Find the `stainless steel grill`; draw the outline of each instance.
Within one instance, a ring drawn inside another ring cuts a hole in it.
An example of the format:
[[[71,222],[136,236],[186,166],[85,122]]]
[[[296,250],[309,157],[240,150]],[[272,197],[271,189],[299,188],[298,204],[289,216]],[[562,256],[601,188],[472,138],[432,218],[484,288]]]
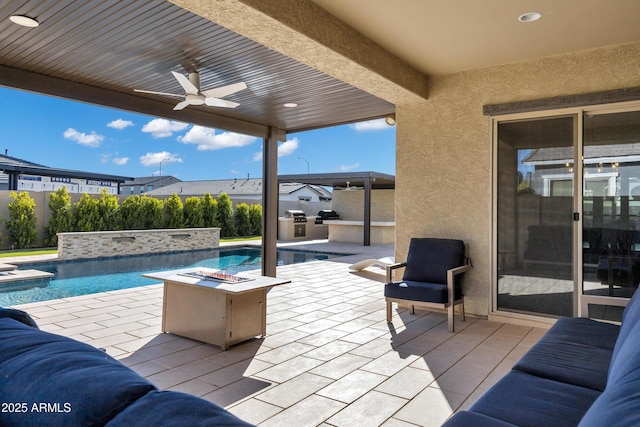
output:
[[[284,218],[293,218],[293,222],[296,223],[306,223],[307,221],[306,215],[303,211],[299,210],[286,210],[284,214]]]

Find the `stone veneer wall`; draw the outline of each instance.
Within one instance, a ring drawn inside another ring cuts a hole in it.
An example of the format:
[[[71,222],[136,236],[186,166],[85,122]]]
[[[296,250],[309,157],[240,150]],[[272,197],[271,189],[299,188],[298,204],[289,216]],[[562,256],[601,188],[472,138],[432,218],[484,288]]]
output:
[[[184,229],[126,230],[122,231],[76,232],[58,233],[58,258],[62,260],[99,258],[106,257],[193,250],[211,249],[219,247],[220,241],[220,228],[190,228]]]

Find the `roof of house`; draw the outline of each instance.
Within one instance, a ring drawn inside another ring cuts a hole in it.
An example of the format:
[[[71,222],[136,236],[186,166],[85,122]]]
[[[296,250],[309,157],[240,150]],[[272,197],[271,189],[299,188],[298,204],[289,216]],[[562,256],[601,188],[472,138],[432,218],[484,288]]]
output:
[[[131,185],[147,185],[152,184],[166,180],[166,182],[174,181],[182,181],[174,176],[169,175],[161,176],[155,175],[148,177],[135,177],[132,179],[128,180],[123,183],[124,186]]]
[[[640,157],[640,143],[632,143],[628,144],[597,145],[584,147],[584,155],[585,161],[602,158],[613,159],[620,162],[631,161],[637,161]],[[522,161],[523,164],[556,164],[569,162],[573,161],[573,147],[550,147],[548,148],[541,148],[534,150],[525,157]]]
[[[122,176],[91,172],[87,172],[75,170],[59,169],[38,164],[14,157],[6,155],[0,155],[0,170],[8,174],[14,173],[17,174],[25,174],[49,176],[99,180],[117,182],[121,183],[131,178]]]
[[[158,196],[175,194],[182,195],[202,195],[208,193],[214,196],[224,193],[233,196],[249,196],[262,195],[262,178],[245,178],[241,179],[235,178],[234,179],[216,180],[188,181],[183,181],[152,190],[147,194]],[[331,196],[331,192],[320,186],[297,183],[280,183],[279,190],[279,194],[291,194],[300,190],[306,187],[317,193],[320,196]]]

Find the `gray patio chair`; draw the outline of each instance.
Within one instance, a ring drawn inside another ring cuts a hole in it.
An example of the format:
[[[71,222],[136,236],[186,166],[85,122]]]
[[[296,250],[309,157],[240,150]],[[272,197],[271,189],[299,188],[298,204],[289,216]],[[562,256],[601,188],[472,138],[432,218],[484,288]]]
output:
[[[462,286],[462,280],[465,272],[471,268],[471,262],[467,255],[464,242],[460,240],[431,238],[411,238],[406,262],[397,263],[386,267],[387,277],[384,292],[386,303],[386,312],[387,322],[391,322],[393,302],[410,305],[411,313],[415,314],[415,306],[446,309],[448,313],[448,332],[454,332],[454,305],[461,305],[461,318],[465,321],[464,308],[464,298]],[[394,281],[394,270],[402,267],[406,267],[401,281]]]

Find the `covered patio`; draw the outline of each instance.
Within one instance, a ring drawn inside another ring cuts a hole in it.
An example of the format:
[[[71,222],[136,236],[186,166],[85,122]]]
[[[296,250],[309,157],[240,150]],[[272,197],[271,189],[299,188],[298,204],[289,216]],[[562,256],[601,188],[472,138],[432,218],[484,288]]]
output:
[[[278,277],[292,280],[290,284],[272,289],[268,295],[267,337],[237,345],[224,352],[215,346],[161,332],[162,284],[17,306],[29,312],[44,330],[67,336],[100,348],[151,381],[160,388],[187,392],[219,404],[246,421],[262,426],[291,425],[300,426],[405,425],[438,426],[456,410],[467,408],[508,370],[544,333],[543,329],[499,323],[471,317],[465,322],[458,322],[456,334],[447,333],[446,314],[418,310],[414,316],[403,310],[394,311],[393,324],[387,324],[382,294],[384,271],[373,267],[357,275],[349,271],[349,264],[365,258],[379,258],[393,254],[393,245],[369,246],[315,242],[291,247],[354,254],[329,260],[278,267]]]

